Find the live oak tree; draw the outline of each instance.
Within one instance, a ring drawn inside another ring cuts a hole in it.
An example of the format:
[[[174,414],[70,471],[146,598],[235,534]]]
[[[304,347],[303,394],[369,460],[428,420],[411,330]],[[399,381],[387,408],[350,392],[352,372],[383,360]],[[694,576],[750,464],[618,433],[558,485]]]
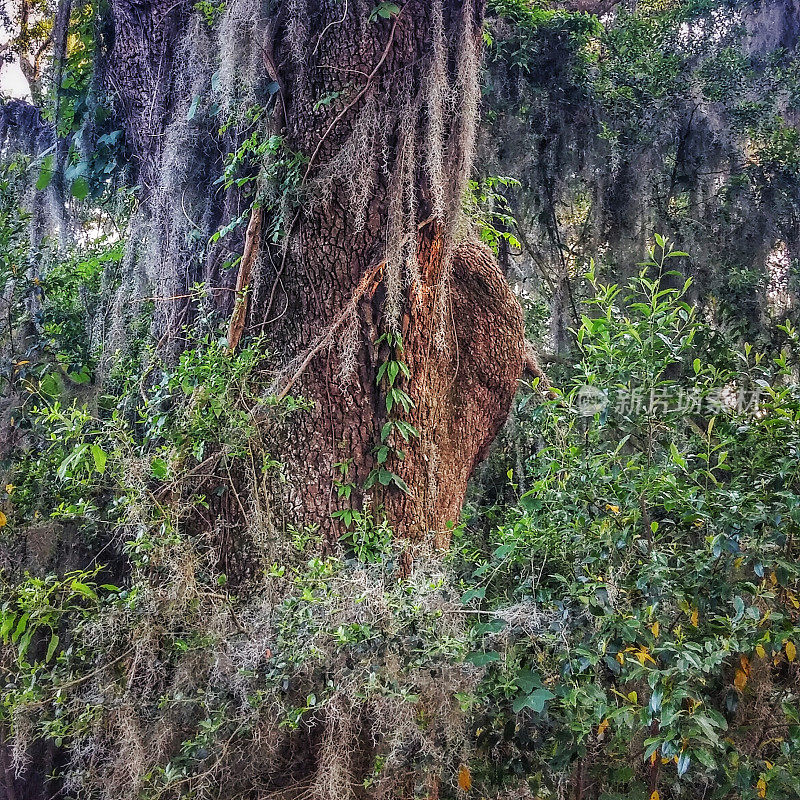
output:
[[[397,534],[446,546],[448,527],[458,520],[468,479],[505,420],[526,359],[521,309],[488,249],[473,242],[462,214],[462,198],[472,165],[478,115],[483,3],[450,1],[390,3],[288,0],[264,4],[242,0],[225,10],[215,83],[228,82],[227,114],[242,114],[242,106],[258,107],[258,135],[277,143],[272,158],[294,158],[295,181],[275,203],[218,184],[220,141],[242,147],[234,126],[221,138],[218,116],[204,130],[197,107],[208,88],[196,77],[208,71],[208,52],[196,43],[204,24],[186,6],[160,0],[113,0],[114,39],[104,79],[122,118],[142,193],[142,208],[133,235],[158,242],[158,255],[142,254],[157,306],[154,334],[166,352],[195,313],[188,289],[203,278],[219,310],[230,317],[229,346],[234,350],[243,337],[263,335],[275,378],[272,389],[280,398],[290,393],[311,402],[310,412],[263,416],[259,423],[284,471],[273,487],[274,507],[284,523],[320,525],[330,544],[342,533],[342,512],[359,506],[366,496],[383,509]],[[189,253],[181,246],[180,211],[203,183],[203,224],[226,225],[239,214],[246,236],[228,238],[239,247],[238,269],[226,269],[236,252],[223,242]],[[176,177],[175,160],[191,164]],[[132,294],[133,270],[121,292]],[[252,176],[264,175],[265,154]],[[236,52],[224,51],[227,34]]]
[[[492,63],[482,77],[492,89],[481,163],[472,171],[483,9],[456,2],[77,2],[60,2],[52,34],[58,92],[41,111],[21,101],[0,106],[0,265],[4,277],[1,455],[13,453],[0,493],[0,798],[411,798],[686,794],[687,784],[728,796],[797,796],[797,443],[796,329],[786,321],[776,349],[763,355],[691,309],[696,283],[671,290],[654,277],[685,259],[658,234],[641,278],[622,291],[620,252],[586,207],[581,174],[592,177],[593,199],[620,219],[642,200],[616,165],[649,181],[672,171],[665,197],[724,157],[701,155],[690,129],[720,107],[696,111],[678,139],[662,110],[675,96],[673,50],[700,76],[694,33],[714,40],[730,67],[731,4],[632,4],[616,15],[577,0],[570,15],[523,0],[492,0]],[[531,370],[517,301],[461,213],[465,179],[474,172],[467,208],[486,209],[480,195],[521,180],[505,225],[525,196],[537,221],[522,244],[533,249],[553,230],[566,280],[583,261],[562,216],[614,258],[586,276],[594,296],[566,351],[563,402],[518,404],[513,502],[484,500],[446,559],[420,557],[410,542],[445,547],[469,476],[503,420],[522,368]],[[771,139],[747,139],[751,198],[765,188],[760,212],[726,218],[720,230],[760,228],[729,242],[742,259],[790,218],[775,199],[796,185],[796,139],[779,118]],[[613,402],[596,420],[573,413],[586,384],[708,396],[709,408],[623,415]],[[736,91],[751,96],[750,86],[791,86],[793,41],[776,29],[785,51],[770,58],[771,80],[755,71]],[[720,413],[718,387],[751,388],[760,385],[758,413]],[[681,154],[675,165],[649,144],[637,108]],[[110,188],[129,206],[115,218],[120,239],[102,240]],[[583,162],[594,129],[617,158]],[[721,226],[723,213],[685,210],[687,225]],[[674,32],[653,51],[648,25]],[[620,124],[648,159],[631,158]],[[702,73],[719,90],[718,61]],[[707,85],[692,79],[691,106]]]

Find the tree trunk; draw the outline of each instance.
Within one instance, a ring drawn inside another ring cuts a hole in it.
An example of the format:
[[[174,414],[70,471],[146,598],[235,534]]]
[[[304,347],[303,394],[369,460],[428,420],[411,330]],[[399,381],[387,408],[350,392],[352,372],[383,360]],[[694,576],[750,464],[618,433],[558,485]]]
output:
[[[276,372],[275,391],[313,401],[313,411],[261,422],[271,455],[286,466],[271,492],[282,523],[319,525],[330,546],[344,530],[331,513],[368,502],[375,514],[384,514],[398,535],[446,547],[449,527],[458,520],[468,479],[506,418],[525,356],[521,309],[489,252],[466,237],[460,207],[471,168],[479,95],[478,79],[483,13],[482,0],[409,0],[399,8],[364,0],[281,0],[262,30],[263,79],[281,86],[275,124],[291,150],[305,157],[300,207],[292,210],[282,249],[261,240],[261,211],[254,211],[247,242],[238,289],[259,284],[269,289],[255,294],[245,316],[242,294],[234,305],[230,291],[222,293],[222,306],[233,315],[228,330],[232,347],[246,334],[264,332]],[[153,172],[170,94],[167,73],[181,27],[181,7],[152,0],[142,5],[114,0],[116,35],[109,83],[120,92],[132,149],[142,159],[142,183],[151,190],[156,184]],[[385,380],[377,384],[378,369],[388,359],[403,360],[411,374],[395,384],[413,401],[413,408],[387,410]],[[417,431],[405,441],[397,430],[381,439],[389,418],[408,423]],[[386,345],[385,333],[402,334],[403,349]],[[336,484],[353,483],[353,494],[341,501]],[[377,456],[381,444],[390,448],[385,461]],[[231,281],[216,274],[216,286]]]
[[[126,139],[133,162],[133,177],[143,186],[145,198],[154,192],[158,182],[157,171],[165,126],[174,95],[174,59],[181,36],[185,31],[186,18],[190,4],[187,0],[111,0],[111,13],[114,33],[109,62],[104,78],[107,88],[118,106],[117,110],[124,122]]]
[[[396,532],[416,540],[431,534],[437,547],[447,545],[449,523],[458,522],[467,482],[505,419],[524,363],[524,333],[520,308],[487,248],[459,239],[460,205],[470,167],[477,108],[477,74],[483,9],[481,3],[407,1],[396,17],[369,19],[369,4],[329,2],[307,4],[283,2],[271,47],[282,85],[288,143],[308,158],[305,183],[309,204],[300,209],[290,232],[280,284],[285,313],[275,322],[263,318],[276,310],[255,304],[250,313],[251,330],[263,327],[283,367],[277,386],[314,401],[314,410],[283,428],[281,452],[293,521],[321,524],[330,541],[341,532],[329,517],[339,506],[336,482],[352,482],[357,489],[346,504],[368,500],[384,508]],[[393,484],[359,492],[377,465],[376,453],[387,416],[385,388],[375,381],[380,364],[390,357],[404,360],[411,375],[399,383],[415,404],[408,412],[392,411],[419,431],[406,442],[395,432],[389,441],[405,458],[389,456],[384,467],[409,486],[406,493]],[[379,342],[380,334],[392,330],[402,333],[402,353]],[[353,460],[345,479],[336,465]]]

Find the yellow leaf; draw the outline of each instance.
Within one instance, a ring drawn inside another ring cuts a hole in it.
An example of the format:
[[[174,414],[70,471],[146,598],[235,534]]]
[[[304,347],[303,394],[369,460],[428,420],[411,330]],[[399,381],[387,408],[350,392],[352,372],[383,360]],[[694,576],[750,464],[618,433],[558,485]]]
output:
[[[774,586],[778,583],[776,574],[773,570],[769,577],[770,582],[772,586]]]
[[[744,670],[737,669],[734,680],[734,685],[738,690],[742,691],[746,685],[748,679],[747,675]]]
[[[655,765],[655,764],[657,760],[657,752],[654,751],[651,755],[650,760],[651,765]]]
[[[4,527],[7,523],[7,518],[5,514],[1,511],[0,512],[0,528]]]
[[[14,490],[16,487],[12,484],[8,483],[5,487],[6,492],[10,495]]]
[[[608,719],[605,719],[599,724],[597,732],[598,737],[602,736],[609,726],[609,722]]]
[[[757,655],[761,658],[765,658],[766,657],[766,653],[765,649],[762,644],[760,644],[755,647]]]
[[[620,513],[620,509],[619,506],[615,505],[607,504],[605,509],[611,511],[614,515],[618,515]]]
[[[787,589],[786,594],[789,600],[795,608],[800,608],[800,603],[794,593]]]
[[[699,613],[697,608],[692,610],[690,619],[691,623],[694,627],[698,627],[699,623]]]
[[[638,702],[638,695],[636,691],[631,691],[628,695],[629,702],[636,703]]]
[[[656,662],[649,653],[647,649],[643,647],[638,650],[634,652],[634,655],[642,666],[647,662],[653,663],[655,666]]]
[[[772,770],[774,765],[773,764],[773,763],[767,760],[765,760],[765,764],[768,770]]]
[[[765,780],[762,778],[757,782],[756,788],[757,788],[758,795],[761,799],[766,797],[766,788],[767,788]]]
[[[658,791],[654,790],[651,794],[649,800],[660,800],[660,795]]]
[[[796,647],[790,639],[785,642],[785,649],[788,660],[792,662],[795,660],[797,652]]]
[[[618,652],[616,656],[616,660],[622,665],[624,665],[625,661],[625,660],[624,656],[622,652]]]
[[[651,628],[651,630],[653,634],[656,639],[659,635],[660,626],[659,628],[659,622],[656,620],[653,624]]]
[[[472,785],[471,774],[467,765],[461,765],[459,770],[458,779],[458,787],[465,792],[470,790]]]

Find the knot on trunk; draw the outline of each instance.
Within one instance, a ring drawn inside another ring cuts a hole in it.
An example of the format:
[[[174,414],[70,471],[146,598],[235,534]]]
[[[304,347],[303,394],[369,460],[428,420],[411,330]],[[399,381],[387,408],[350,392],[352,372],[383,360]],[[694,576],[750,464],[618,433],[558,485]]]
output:
[[[408,419],[421,434],[395,468],[412,491],[407,495],[390,497],[387,507],[398,532],[416,540],[433,531],[436,546],[446,547],[451,526],[458,522],[469,478],[487,454],[490,445],[505,422],[527,358],[522,309],[488,248],[474,241],[461,244],[453,254],[449,290],[444,311],[444,342],[437,341],[437,314],[443,313],[434,292],[421,292],[409,310],[404,327],[405,356],[411,371],[408,392],[415,404]]]

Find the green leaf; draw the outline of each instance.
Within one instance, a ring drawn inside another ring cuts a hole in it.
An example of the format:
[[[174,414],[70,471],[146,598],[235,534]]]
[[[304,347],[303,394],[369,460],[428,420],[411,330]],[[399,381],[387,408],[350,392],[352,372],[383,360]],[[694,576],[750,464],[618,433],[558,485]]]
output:
[[[388,19],[400,13],[400,8],[396,4],[387,2],[381,2],[371,10],[369,17],[369,21],[374,22],[377,18]]]
[[[107,460],[107,455],[103,449],[97,444],[92,444],[91,451],[95,466],[95,471],[102,475],[105,471]]]
[[[378,473],[378,479],[381,485],[385,486],[389,486],[394,476],[393,473],[388,470],[384,469],[380,469]]]
[[[481,587],[468,590],[462,595],[461,600],[462,604],[467,604],[473,599],[482,599],[485,597],[486,589],[485,587]]]
[[[36,188],[39,192],[45,190],[49,185],[54,174],[54,155],[49,155],[42,161],[38,178],[36,184]]]
[[[41,380],[39,386],[39,392],[49,397],[56,397],[60,395],[63,390],[63,385],[59,377],[53,373],[47,373]]]
[[[515,682],[520,691],[528,695],[537,689],[542,688],[541,678],[539,674],[527,669],[522,669],[517,674]]]
[[[396,474],[392,474],[392,483],[399,489],[405,493],[411,495],[411,490],[402,478]]]
[[[71,193],[74,198],[80,201],[85,199],[89,193],[89,185],[85,177],[79,176],[73,182],[71,188]]]
[[[490,651],[488,652],[473,652],[467,655],[466,661],[476,666],[485,666],[500,660],[500,654],[495,651]]]
[[[19,619],[17,623],[16,627],[11,637],[12,643],[16,643],[19,638],[26,629],[29,617],[29,613],[24,613]]]
[[[7,643],[9,633],[14,625],[16,619],[16,615],[9,611],[3,611],[3,621],[1,626],[0,624],[0,638],[5,643]]]
[[[551,692],[545,688],[540,688],[527,695],[526,694],[514,701],[512,707],[515,713],[518,713],[525,708],[529,708],[536,713],[541,713],[544,709],[547,702],[556,696]]]
[[[56,472],[57,477],[62,481],[66,480],[71,468],[79,461],[80,461],[89,447],[88,442],[75,447],[71,453],[61,462]]]
[[[29,627],[19,642],[18,647],[18,654],[20,659],[23,658],[29,647],[34,633],[36,629],[34,626]]]
[[[687,462],[685,458],[681,455],[673,441],[670,445],[670,451],[672,458],[673,462],[680,467],[684,472],[687,468]]]
[[[201,99],[199,95],[195,95],[188,111],[186,119],[189,121],[193,120],[196,115],[198,108],[199,103]]]
[[[50,662],[58,646],[59,642],[59,636],[54,633],[51,637],[47,650],[45,660],[46,662]]]
[[[694,752],[695,757],[705,766],[714,771],[718,766],[717,759],[708,751],[701,749],[696,749]]]
[[[168,468],[167,464],[163,459],[156,457],[151,462],[151,471],[154,477],[160,480],[165,480],[168,474]]]
[[[85,597],[96,602],[97,596],[93,589],[83,582],[77,580],[73,580],[70,587],[72,591]]]
[[[89,370],[86,366],[83,366],[80,371],[68,373],[69,379],[78,385],[88,383],[91,379],[91,374]]]

